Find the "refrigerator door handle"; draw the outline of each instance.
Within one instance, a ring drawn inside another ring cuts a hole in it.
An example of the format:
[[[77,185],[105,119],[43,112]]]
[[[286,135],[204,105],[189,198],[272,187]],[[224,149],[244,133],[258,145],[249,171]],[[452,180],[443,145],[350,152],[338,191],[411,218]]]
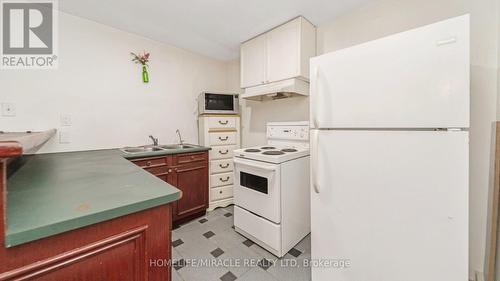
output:
[[[318,169],[317,165],[318,161],[318,146],[319,134],[319,130],[311,130],[312,135],[313,135],[312,139],[311,148],[311,156],[312,160],[311,167],[311,176],[313,188],[315,192],[315,193],[319,194],[320,192],[320,186],[319,188],[317,169]]]
[[[320,78],[319,66],[316,66],[313,70],[313,77],[314,81],[312,81],[311,86],[311,93],[314,97],[314,101],[311,101],[311,103],[315,108],[311,110],[312,124],[313,128],[319,128],[319,124],[317,116],[318,116],[318,111],[320,110],[321,106],[320,106],[318,88],[320,81],[319,82]]]

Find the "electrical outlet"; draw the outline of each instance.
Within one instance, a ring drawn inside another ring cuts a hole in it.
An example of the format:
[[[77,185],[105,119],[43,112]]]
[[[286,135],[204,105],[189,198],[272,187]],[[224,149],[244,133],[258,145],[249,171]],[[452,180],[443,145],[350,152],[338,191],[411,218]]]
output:
[[[16,116],[16,112],[15,105],[12,103],[3,103],[1,104],[2,116],[7,117],[12,117]]]
[[[69,131],[59,131],[59,143],[62,144],[67,144],[71,143],[71,136]]]
[[[60,125],[63,126],[71,126],[72,124],[72,122],[71,115],[67,114],[63,114],[61,115],[60,116]]]

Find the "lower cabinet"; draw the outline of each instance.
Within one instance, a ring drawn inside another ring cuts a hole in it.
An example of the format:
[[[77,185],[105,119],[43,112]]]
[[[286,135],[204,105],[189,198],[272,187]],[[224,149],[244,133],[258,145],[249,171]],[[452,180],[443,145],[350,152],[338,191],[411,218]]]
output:
[[[25,280],[50,281],[70,280],[109,281],[171,281],[171,267],[167,262],[171,257],[171,231],[170,226],[172,205],[168,204],[149,209],[41,239],[9,248],[4,247],[4,238],[0,237],[0,280],[4,281]]]
[[[173,208],[172,218],[174,226],[205,214],[208,207],[209,178],[208,157],[208,151],[203,152],[187,153],[130,160],[147,171],[153,174],[182,191],[182,198],[172,204]]]

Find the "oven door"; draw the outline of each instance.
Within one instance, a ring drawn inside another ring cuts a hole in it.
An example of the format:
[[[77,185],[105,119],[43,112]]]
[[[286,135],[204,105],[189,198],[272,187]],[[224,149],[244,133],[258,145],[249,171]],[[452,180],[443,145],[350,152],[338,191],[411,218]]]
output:
[[[280,166],[278,165],[235,157],[234,159],[235,173],[234,201],[236,205],[248,211],[265,218],[275,223],[280,223],[281,216],[280,199]]]

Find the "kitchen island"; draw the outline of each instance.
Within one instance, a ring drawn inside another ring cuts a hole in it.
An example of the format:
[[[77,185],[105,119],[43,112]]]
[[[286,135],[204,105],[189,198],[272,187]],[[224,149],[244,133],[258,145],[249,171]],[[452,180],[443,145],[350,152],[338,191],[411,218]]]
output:
[[[93,151],[41,154],[21,157],[23,148],[17,142],[0,142],[0,197],[2,201],[0,212],[0,280],[34,279],[39,280],[170,280],[171,238],[172,203],[181,198],[181,191],[156,177],[124,158],[123,152],[117,149]],[[10,176],[6,177],[8,169]]]

